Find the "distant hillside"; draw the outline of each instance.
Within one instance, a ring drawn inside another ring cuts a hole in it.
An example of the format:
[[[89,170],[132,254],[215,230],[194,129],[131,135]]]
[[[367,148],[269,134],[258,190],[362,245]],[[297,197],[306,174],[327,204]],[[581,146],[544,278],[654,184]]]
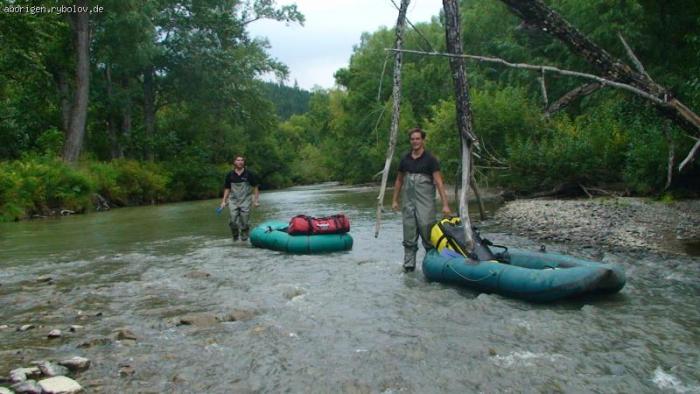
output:
[[[263,82],[263,90],[267,98],[275,105],[277,114],[282,120],[286,120],[295,114],[302,114],[308,112],[309,106],[310,92],[296,87],[291,87],[276,83],[270,82]]]

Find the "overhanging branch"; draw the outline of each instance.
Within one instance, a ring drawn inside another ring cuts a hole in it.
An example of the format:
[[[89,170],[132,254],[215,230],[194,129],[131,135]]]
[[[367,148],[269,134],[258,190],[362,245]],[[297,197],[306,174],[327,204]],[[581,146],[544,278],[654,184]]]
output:
[[[408,53],[430,56],[453,57],[459,57],[484,62],[501,64],[508,67],[531,70],[541,72],[545,71],[559,74],[587,79],[594,80],[605,86],[609,86],[629,91],[645,98],[659,105],[670,107],[669,102],[659,98],[642,90],[630,85],[614,81],[592,74],[562,69],[556,67],[543,65],[534,65],[523,63],[513,63],[500,58],[464,54],[458,55],[441,52],[429,52],[403,49],[399,50],[392,48],[385,48],[386,51],[398,51]]]

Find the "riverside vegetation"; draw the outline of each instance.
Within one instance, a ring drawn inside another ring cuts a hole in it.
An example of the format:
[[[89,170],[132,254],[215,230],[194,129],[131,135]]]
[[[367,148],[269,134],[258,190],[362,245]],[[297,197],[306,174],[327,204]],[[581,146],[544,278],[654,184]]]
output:
[[[220,193],[221,181],[233,154],[243,153],[268,188],[335,180],[351,183],[371,182],[381,169],[387,145],[391,107],[390,60],[382,70],[395,34],[386,27],[361,35],[347,66],[335,72],[336,88],[307,91],[277,83],[261,83],[258,78],[267,71],[284,78],[287,68],[269,56],[265,41],[250,36],[245,27],[261,18],[301,24],[305,19],[295,6],[277,6],[273,0],[242,4],[228,0],[203,0],[183,14],[180,2],[166,0],[143,5],[136,1],[104,0],[104,12],[89,16],[89,99],[85,111],[85,134],[77,160],[67,160],[68,130],[75,125],[67,104],[81,93],[76,70],[80,60],[75,28],[64,15],[0,13],[0,31],[4,44],[0,52],[0,221],[90,210],[96,207],[134,205],[214,197]],[[475,129],[482,143],[475,163],[478,182],[526,194],[571,188],[581,193],[608,193],[673,198],[696,194],[700,167],[696,162],[668,181],[667,165],[670,156],[679,162],[695,142],[687,133],[658,115],[643,99],[619,90],[600,89],[545,117],[539,76],[523,70],[469,63]],[[559,0],[549,4],[594,41],[621,59],[627,56],[617,34],[626,38],[652,78],[670,89],[692,109],[700,108],[700,4],[691,0],[663,4],[641,0],[618,2]],[[458,180],[459,151],[452,83],[447,59],[408,54],[404,55],[401,131],[418,124],[429,131],[428,148],[441,158],[446,182]],[[464,0],[461,4],[464,52],[535,64],[545,64],[587,72],[590,67],[549,36],[524,24],[499,2]],[[439,16],[406,32],[404,48],[444,51],[444,28]],[[553,75],[544,77],[551,102],[580,85],[581,80]],[[406,138],[400,138],[398,152],[408,149]],[[45,37],[27,42],[25,37]]]

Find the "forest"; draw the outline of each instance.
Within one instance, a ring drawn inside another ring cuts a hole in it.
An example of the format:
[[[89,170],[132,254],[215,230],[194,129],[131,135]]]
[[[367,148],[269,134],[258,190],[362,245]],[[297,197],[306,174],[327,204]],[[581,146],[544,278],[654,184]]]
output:
[[[100,12],[16,12],[16,6],[49,7],[58,4],[90,10],[97,4],[89,1],[1,1],[0,10],[0,221],[122,206],[219,197],[224,176],[234,155],[245,154],[249,167],[261,177],[264,189],[334,180],[349,183],[377,182],[385,160],[391,119],[393,51],[395,36],[393,25],[362,34],[346,67],[335,71],[336,87],[308,92],[282,83],[288,74],[286,66],[268,55],[269,43],[248,33],[247,26],[261,19],[304,25],[304,17],[295,5],[280,6],[273,0],[238,1],[234,0],[102,0]],[[475,176],[478,184],[506,189],[520,195],[568,191],[585,194],[639,195],[673,199],[698,195],[700,166],[693,160],[679,172],[679,164],[697,143],[699,135],[661,113],[643,96],[571,76],[510,67],[495,63],[470,61],[467,65],[475,131],[480,143],[475,153]],[[554,0],[543,2],[615,58],[643,66],[643,72],[694,111],[700,110],[700,4],[696,0],[656,1]],[[408,148],[405,131],[418,125],[428,132],[428,148],[440,158],[444,176],[450,184],[459,180],[460,146],[456,125],[454,88],[447,58],[410,52],[403,56],[400,135],[394,165]],[[515,14],[506,1],[462,0],[460,6],[464,53],[594,74],[595,67],[547,32]],[[435,15],[430,22],[412,23],[405,33],[403,48],[420,52],[446,52],[443,15]],[[272,72],[280,82],[262,82],[262,77]]]

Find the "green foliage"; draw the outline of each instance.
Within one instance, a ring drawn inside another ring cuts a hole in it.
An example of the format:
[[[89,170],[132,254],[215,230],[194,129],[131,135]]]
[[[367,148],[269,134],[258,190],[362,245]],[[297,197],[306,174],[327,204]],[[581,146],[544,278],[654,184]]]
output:
[[[282,84],[270,83],[262,83],[262,89],[266,98],[272,102],[276,110],[276,114],[283,120],[287,120],[293,115],[306,113],[309,109],[309,100],[312,93],[301,89],[297,86],[291,87]]]
[[[26,156],[21,160],[9,162],[0,162],[0,221],[17,220],[24,217],[36,215],[46,215],[57,209],[64,209],[80,212],[87,210],[90,204],[91,195],[93,186],[89,179],[81,172],[53,157],[52,156]]]
[[[170,175],[163,165],[154,163],[145,163],[133,160],[119,159],[108,163],[92,161],[84,161],[81,165],[81,169],[90,179],[93,185],[94,191],[102,196],[114,206],[122,206],[146,204],[151,204],[170,200],[167,187],[170,180]]]

